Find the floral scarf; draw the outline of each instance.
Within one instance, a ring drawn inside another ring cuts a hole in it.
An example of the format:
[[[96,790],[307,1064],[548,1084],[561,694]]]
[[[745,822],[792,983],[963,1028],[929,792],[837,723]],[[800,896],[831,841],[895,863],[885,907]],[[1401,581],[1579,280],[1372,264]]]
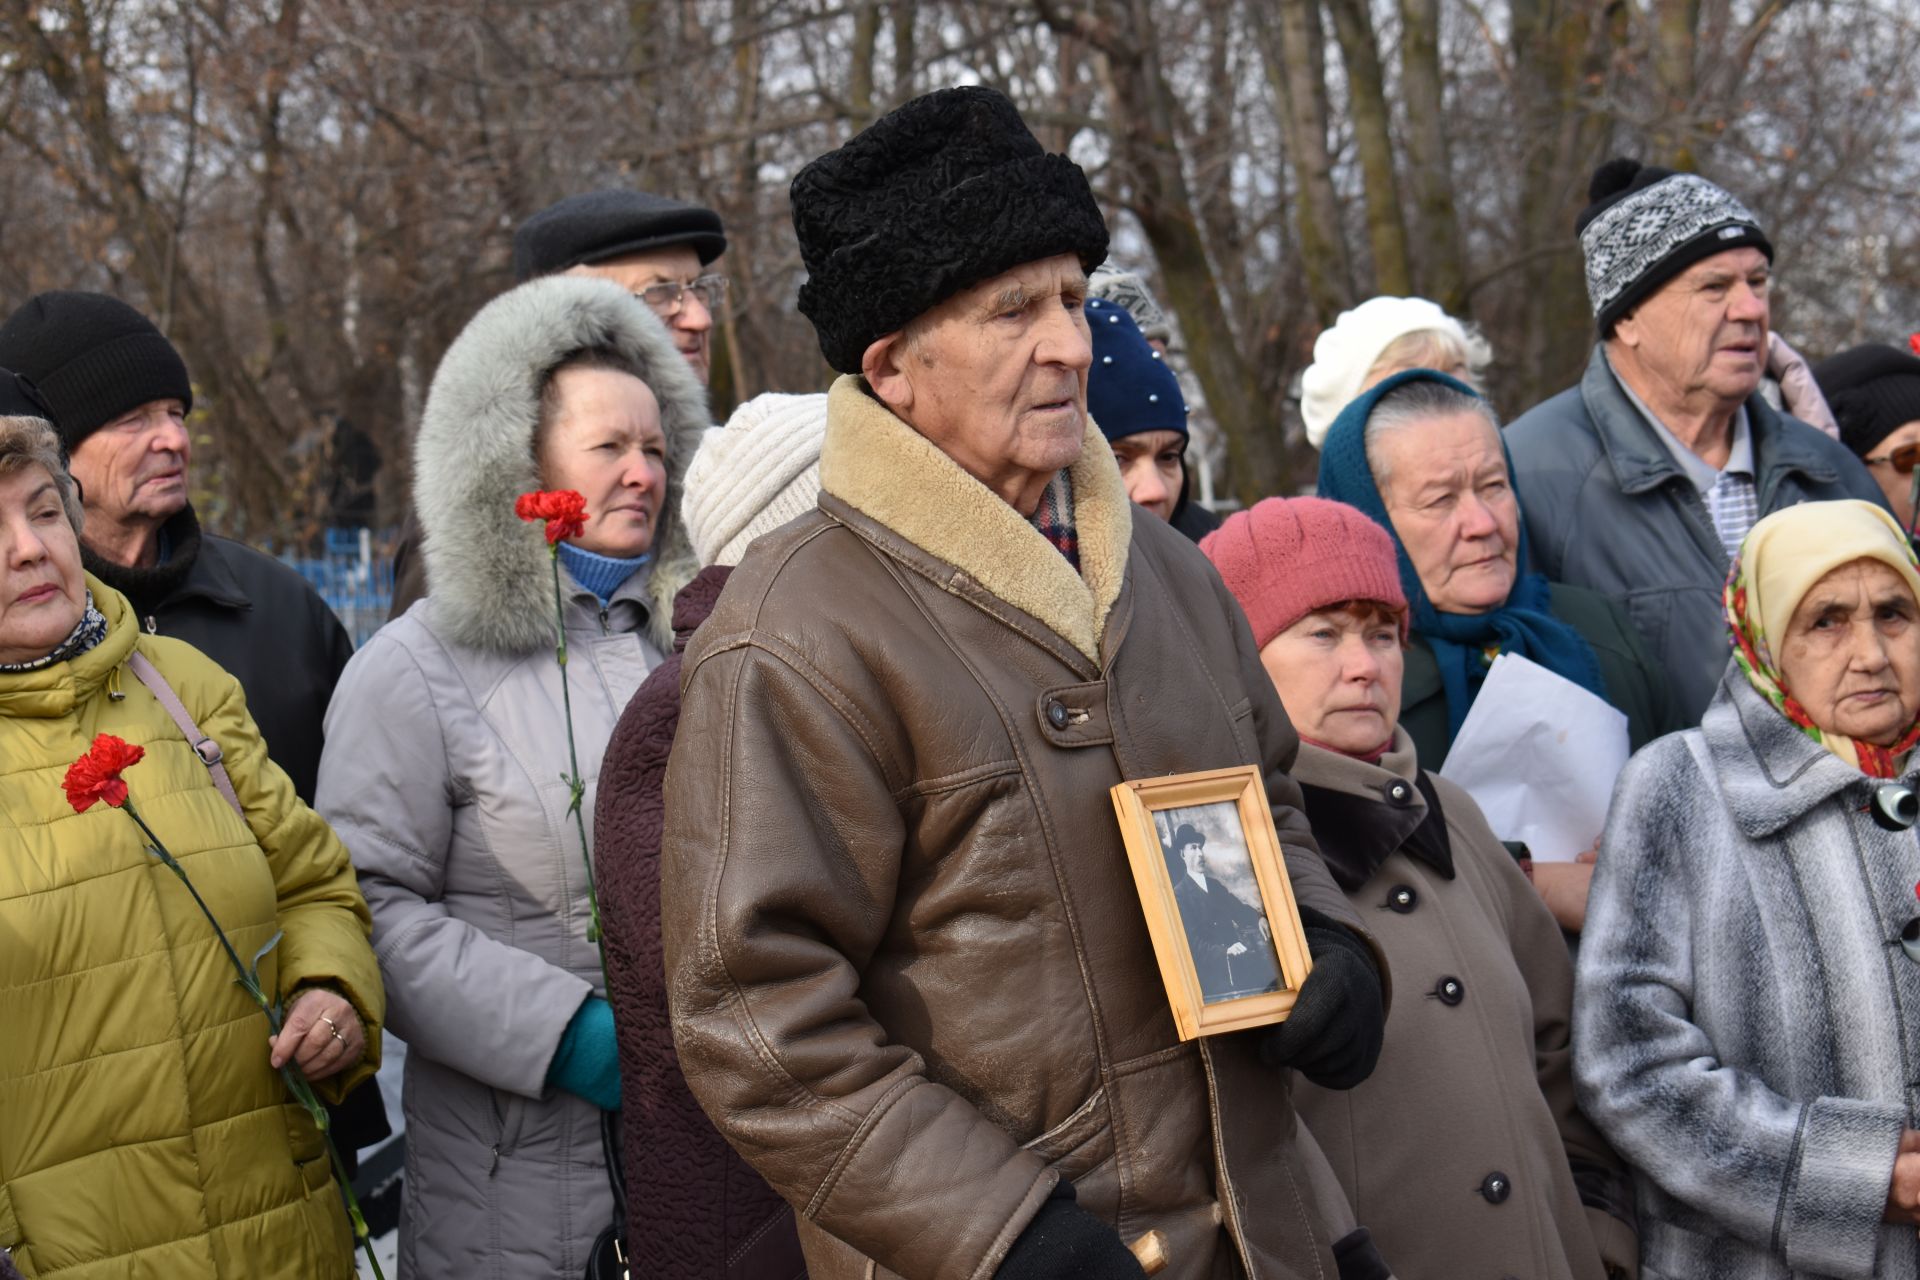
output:
[[[1748,561],[1766,526],[1778,522],[1771,516],[1751,531],[1732,564],[1723,590],[1723,610],[1737,664],[1755,688],[1803,733],[1872,778],[1894,778],[1900,761],[1920,742],[1920,718],[1890,747],[1885,747],[1821,729],[1783,683],[1763,627],[1750,606]],[[1910,568],[1920,569],[1920,559],[1889,516],[1883,521],[1896,535],[1887,541],[1902,550]],[[1834,566],[1860,557],[1843,555]],[[1842,504],[1807,504],[1807,506],[1836,507]],[[1790,508],[1778,514],[1784,517],[1797,509]],[[1814,514],[1800,510],[1795,516]]]
[[[0,673],[18,673],[38,670],[70,659],[91,650],[105,638],[108,628],[107,619],[96,609],[90,589],[86,595],[86,603],[81,619],[67,637],[46,656],[23,663],[0,663]]]

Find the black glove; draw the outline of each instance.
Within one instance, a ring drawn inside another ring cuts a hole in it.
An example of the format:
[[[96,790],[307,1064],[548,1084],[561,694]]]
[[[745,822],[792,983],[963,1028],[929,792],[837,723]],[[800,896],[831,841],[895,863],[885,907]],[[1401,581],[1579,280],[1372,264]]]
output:
[[[995,1280],[1145,1280],[1146,1273],[1112,1227],[1077,1205],[1072,1184],[1062,1179],[1054,1193],[1013,1244],[995,1274]]]
[[[1332,1246],[1340,1280],[1393,1280],[1392,1274],[1371,1238],[1369,1229],[1359,1226]]]
[[[1385,1015],[1381,977],[1370,949],[1350,930],[1311,908],[1301,907],[1300,914],[1314,965],[1286,1022],[1264,1035],[1259,1056],[1270,1066],[1295,1068],[1314,1084],[1331,1089],[1351,1089],[1365,1080],[1376,1065],[1383,1042]]]

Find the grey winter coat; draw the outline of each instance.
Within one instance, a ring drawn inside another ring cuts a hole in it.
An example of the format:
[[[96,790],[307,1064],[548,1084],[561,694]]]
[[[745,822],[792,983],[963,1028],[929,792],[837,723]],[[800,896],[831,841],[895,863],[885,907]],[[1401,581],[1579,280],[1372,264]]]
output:
[[[1783,1280],[1787,1277],[1913,1277],[1920,1266],[1915,1229],[1881,1223],[1899,1141],[1920,1097],[1920,967],[1902,953],[1900,931],[1915,915],[1920,846],[1911,832],[1884,832],[1864,812],[1874,781],[1797,730],[1731,666],[1699,729],[1663,738],[1634,757],[1618,781],[1592,887],[1575,984],[1575,1071],[1581,1105],[1637,1171],[1644,1280]]]
[[[1681,723],[1695,725],[1713,695],[1728,654],[1720,599],[1729,563],[1699,491],[1628,397],[1597,344],[1582,382],[1518,417],[1506,430],[1535,567],[1550,580],[1600,592],[1624,605],[1657,665],[1667,672]],[[1877,484],[1848,449],[1798,420],[1781,414],[1756,393],[1746,403],[1753,445],[1760,516],[1805,501],[1853,497],[1886,505]]]
[[[572,713],[590,824],[602,754],[623,707],[662,656],[655,634],[671,622],[665,602],[690,565],[677,515],[680,476],[707,421],[704,393],[645,304],[605,281],[553,278],[524,285],[485,307],[456,341],[437,373],[416,445],[415,482],[431,595],[375,635],[347,666],[329,711],[317,806],[351,850],[374,920],[373,940],[390,996],[389,1026],[409,1044],[404,1094],[408,1132],[399,1275],[517,1280],[579,1280],[591,1241],[611,1220],[597,1109],[546,1085],[546,1072],[566,1025],[589,994],[605,994],[597,949],[587,939],[586,867],[567,808],[568,745],[554,638],[551,566],[539,529],[514,517],[514,496],[536,487],[531,445],[544,373],[579,347],[616,346],[637,362],[660,401],[669,457],[669,491],[656,541],[668,558],[621,587],[607,609],[564,574]]]

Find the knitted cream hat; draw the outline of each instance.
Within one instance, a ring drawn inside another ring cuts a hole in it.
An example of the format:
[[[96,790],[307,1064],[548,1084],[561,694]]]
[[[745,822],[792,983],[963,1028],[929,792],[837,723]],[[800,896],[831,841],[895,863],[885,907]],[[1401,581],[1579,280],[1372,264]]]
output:
[[[701,566],[738,564],[751,542],[815,508],[820,493],[819,462],[825,433],[827,395],[764,393],[739,406],[724,427],[708,429],[687,473],[680,509]]]
[[[1318,449],[1339,412],[1361,393],[1363,379],[1384,350],[1398,338],[1417,331],[1440,330],[1456,338],[1465,350],[1475,351],[1476,339],[1459,320],[1447,314],[1438,304],[1423,298],[1380,296],[1340,314],[1333,325],[1320,333],[1314,345],[1314,360],[1302,376],[1301,412],[1309,442]]]

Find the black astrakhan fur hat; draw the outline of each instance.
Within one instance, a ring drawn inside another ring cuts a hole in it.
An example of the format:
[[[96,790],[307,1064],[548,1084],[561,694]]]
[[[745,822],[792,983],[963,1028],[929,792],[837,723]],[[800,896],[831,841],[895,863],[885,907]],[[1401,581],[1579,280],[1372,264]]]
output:
[[[1072,251],[1089,272],[1106,257],[1109,234],[1084,172],[1066,156],[1046,153],[1006,96],[982,86],[939,90],[897,107],[839,148],[810,162],[790,187],[793,218],[808,278],[799,291],[799,310],[812,322],[828,364],[842,372],[858,374],[866,348],[961,290],[1025,263]]]

